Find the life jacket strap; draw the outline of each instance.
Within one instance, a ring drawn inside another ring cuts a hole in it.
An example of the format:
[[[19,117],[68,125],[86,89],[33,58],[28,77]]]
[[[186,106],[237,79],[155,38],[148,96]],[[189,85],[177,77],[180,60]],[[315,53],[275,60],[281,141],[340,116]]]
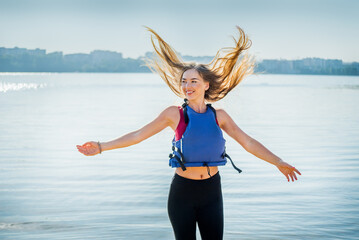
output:
[[[210,169],[207,163],[205,162],[203,165],[207,167],[207,171],[209,176],[212,177],[210,173]]]
[[[175,151],[180,154],[181,158],[181,160],[184,164],[186,162],[182,153],[180,149],[175,146],[172,146],[172,151]]]
[[[216,111],[211,104],[207,104],[207,105],[213,112],[215,116],[215,119],[217,119]]]
[[[240,172],[241,174],[242,170],[235,166],[235,165],[230,156],[225,152],[224,152],[222,156],[228,158],[231,162],[232,165],[234,169],[238,171],[239,174]]]
[[[188,99],[187,100],[185,97],[184,102],[182,105],[183,112],[185,123],[186,124],[188,124],[189,120],[188,114],[187,113]]]
[[[184,164],[178,156],[174,154],[170,154],[169,157],[169,158],[173,159],[171,158],[175,158],[178,162],[180,165],[182,170],[185,171],[186,171],[186,168]]]

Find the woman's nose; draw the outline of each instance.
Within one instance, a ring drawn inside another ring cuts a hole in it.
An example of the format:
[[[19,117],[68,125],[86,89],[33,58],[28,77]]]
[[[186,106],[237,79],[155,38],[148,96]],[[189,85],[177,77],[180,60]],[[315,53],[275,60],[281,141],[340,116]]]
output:
[[[192,84],[190,83],[184,83],[184,87],[187,88],[192,87]]]

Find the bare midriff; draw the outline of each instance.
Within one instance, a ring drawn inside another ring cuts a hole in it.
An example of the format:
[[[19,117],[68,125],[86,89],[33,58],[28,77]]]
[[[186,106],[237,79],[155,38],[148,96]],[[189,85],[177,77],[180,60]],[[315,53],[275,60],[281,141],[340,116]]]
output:
[[[176,168],[176,173],[181,176],[189,179],[198,180],[207,179],[214,175],[218,172],[218,167],[216,166],[212,166],[214,167],[209,167],[209,171],[210,175],[208,173],[208,168],[206,167],[186,167],[186,171],[184,171],[180,168]]]

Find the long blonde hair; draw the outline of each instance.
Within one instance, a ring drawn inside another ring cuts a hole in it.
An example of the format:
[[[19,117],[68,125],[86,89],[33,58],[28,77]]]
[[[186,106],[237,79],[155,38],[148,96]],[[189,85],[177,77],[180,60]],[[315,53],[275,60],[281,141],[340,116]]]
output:
[[[219,50],[211,62],[207,64],[201,64],[190,62],[184,62],[171,46],[166,43],[155,31],[148,27],[146,27],[148,31],[152,33],[151,37],[151,41],[155,51],[155,56],[151,59],[145,59],[146,64],[153,72],[157,72],[175,94],[183,99],[184,96],[181,87],[181,80],[184,72],[190,69],[196,69],[197,71],[206,82],[209,82],[209,88],[205,94],[205,100],[212,102],[218,101],[223,98],[247,76],[253,73],[254,65],[254,59],[247,54],[241,55],[245,50],[249,49],[252,44],[248,37],[240,27],[236,26],[240,34],[238,41],[233,37],[236,46],[232,48],[223,48]],[[158,48],[155,43],[154,38],[158,41]]]

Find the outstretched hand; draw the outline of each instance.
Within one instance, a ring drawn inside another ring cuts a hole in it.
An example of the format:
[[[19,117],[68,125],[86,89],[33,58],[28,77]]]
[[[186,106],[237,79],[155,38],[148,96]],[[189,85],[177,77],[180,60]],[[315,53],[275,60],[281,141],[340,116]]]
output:
[[[279,170],[285,175],[289,183],[289,180],[290,182],[289,175],[292,180],[294,183],[294,179],[297,180],[298,180],[297,177],[295,173],[298,173],[300,176],[301,174],[296,168],[285,162],[283,161],[279,161],[281,162],[276,165]]]
[[[86,142],[85,144],[81,145],[76,145],[77,148],[79,152],[80,152],[87,156],[92,156],[100,153],[100,150],[97,142],[92,141],[90,142]]]

